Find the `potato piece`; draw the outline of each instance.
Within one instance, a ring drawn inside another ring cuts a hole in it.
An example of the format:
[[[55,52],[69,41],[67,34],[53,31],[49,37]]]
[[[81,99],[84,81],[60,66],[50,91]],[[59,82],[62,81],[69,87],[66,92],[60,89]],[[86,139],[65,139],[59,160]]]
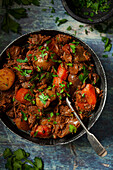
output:
[[[55,65],[54,59],[55,61],[57,58],[58,57],[54,54],[50,53],[47,52],[49,51],[43,51],[46,49],[41,50],[44,52],[38,51],[35,52],[33,58],[32,56],[33,62],[33,64],[35,68],[39,73],[41,68],[42,69],[46,71],[47,69],[47,71],[51,69],[50,68],[54,65]]]
[[[50,90],[46,89],[43,93],[37,94],[36,95],[36,105],[37,105],[39,109],[47,108],[50,104],[50,103],[56,99],[56,96],[55,91]]]
[[[20,129],[27,131],[29,130],[29,128],[28,123],[24,120],[23,120],[19,117],[20,118],[15,118],[14,123],[15,121],[16,126]]]
[[[39,68],[43,68],[43,70],[50,70],[51,66],[55,65],[55,62],[52,61],[52,59],[47,60],[49,61],[46,60],[40,59],[35,62],[35,66],[38,66]],[[38,67],[37,70],[38,72]]]
[[[13,85],[15,78],[15,74],[14,73],[11,69],[7,68],[4,68],[0,70],[0,90],[5,91],[3,90],[7,90]]]

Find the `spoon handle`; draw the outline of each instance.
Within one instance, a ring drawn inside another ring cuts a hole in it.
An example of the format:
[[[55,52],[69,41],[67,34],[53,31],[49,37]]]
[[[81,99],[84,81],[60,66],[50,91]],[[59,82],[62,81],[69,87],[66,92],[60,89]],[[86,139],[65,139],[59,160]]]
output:
[[[71,105],[71,103],[68,98],[66,98],[66,102],[69,107],[70,107],[73,112],[73,113],[76,117],[82,126],[85,130],[87,134],[88,141],[89,141],[92,147],[98,155],[102,157],[106,156],[107,152],[105,149],[94,135],[88,131],[88,130],[85,126],[80,118]]]
[[[102,145],[94,135],[88,131],[87,136],[88,140],[92,147],[99,156],[103,157],[107,155],[107,151],[105,149]]]

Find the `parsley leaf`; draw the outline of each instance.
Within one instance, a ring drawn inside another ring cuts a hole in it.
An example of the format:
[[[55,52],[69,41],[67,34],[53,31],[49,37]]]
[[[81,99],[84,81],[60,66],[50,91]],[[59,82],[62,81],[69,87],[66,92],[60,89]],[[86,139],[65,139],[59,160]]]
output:
[[[57,26],[59,26],[67,22],[69,20],[65,19],[60,19],[62,20],[57,20],[58,24]]]
[[[70,124],[69,127],[69,131],[72,133],[76,133],[77,129],[75,126]]]
[[[22,59],[17,59],[17,62],[21,63],[25,63],[28,62],[27,56],[24,60]]]
[[[44,95],[43,92],[40,96],[39,94],[40,101],[45,105],[47,100],[50,98],[48,95]]]

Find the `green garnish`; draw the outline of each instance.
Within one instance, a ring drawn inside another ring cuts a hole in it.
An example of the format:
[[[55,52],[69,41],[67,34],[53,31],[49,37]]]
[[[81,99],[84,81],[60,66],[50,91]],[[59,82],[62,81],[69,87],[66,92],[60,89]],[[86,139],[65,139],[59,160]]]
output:
[[[60,113],[56,113],[56,116],[60,115]]]
[[[5,165],[5,168],[10,170],[14,169],[12,170],[18,170],[16,169],[23,170],[21,169],[26,170],[31,169],[42,170],[43,168],[43,163],[41,158],[37,157],[34,158],[34,161],[29,160],[28,158],[30,155],[31,154],[27,152],[26,153],[24,149],[18,149],[13,152],[12,151],[10,148],[6,148],[4,151],[3,156],[6,160],[7,158],[7,161]]]
[[[94,15],[93,11],[92,13],[91,11],[90,16],[93,17]]]
[[[56,120],[55,122],[54,120],[53,124],[57,124]]]
[[[102,36],[102,40],[104,43],[104,52],[107,52],[111,50],[112,46],[112,45],[109,38],[105,37]]]
[[[67,22],[69,20],[65,19],[58,20],[60,19],[57,20],[58,25],[56,26],[59,26]]]
[[[83,99],[85,97],[85,93],[83,93],[82,95]]]
[[[80,73],[79,78],[84,84],[85,82],[88,77],[89,72],[85,67],[84,65],[83,67],[83,74],[81,74]]]
[[[39,46],[39,50],[40,49],[44,46]]]
[[[54,115],[54,113],[52,111],[50,114],[50,117],[53,117]]]
[[[44,12],[48,10],[44,8],[44,9],[41,10],[44,11]]]
[[[68,31],[72,30],[72,28],[73,27],[69,26],[67,28]]]
[[[41,81],[46,75],[47,74],[43,74],[40,78],[39,81]]]
[[[50,98],[49,95],[44,95],[43,92],[40,96],[39,94],[40,101],[45,105],[47,100]]]
[[[76,46],[74,45],[70,45],[71,49],[72,49],[72,53],[75,53]]]
[[[31,54],[27,55],[31,57],[33,55]]]
[[[102,56],[105,58],[108,58],[108,55],[107,54]]]
[[[9,52],[8,53],[8,57],[11,58],[11,56]]]
[[[84,25],[79,25],[80,28],[84,27]]]
[[[14,103],[15,99],[13,96],[13,101]]]
[[[75,126],[70,124],[69,127],[69,131],[72,133],[76,133],[77,129]]]
[[[85,11],[85,9],[90,11],[90,15],[92,17],[95,15],[92,13],[98,14],[100,12],[104,12],[108,11],[109,7],[110,9],[111,2],[110,4],[108,0],[86,0],[88,1],[84,0],[80,0],[78,1],[72,0],[73,4],[71,5],[74,5],[76,8],[76,13],[80,13],[80,12],[83,8],[84,10]],[[89,15],[88,13],[89,12],[84,12],[84,15]]]
[[[88,32],[86,28],[85,30],[85,34],[88,35]]]
[[[89,15],[89,12],[84,12],[84,15]]]
[[[55,22],[56,24],[59,20],[59,17],[56,17]]]
[[[22,117],[26,122],[27,120],[27,118],[26,113],[25,113],[22,111],[21,110]]]
[[[25,70],[27,69],[23,70],[22,70],[20,65],[17,66],[19,67],[14,67],[14,68],[22,73],[19,73],[23,76],[25,76],[25,77],[29,75],[32,71],[33,70]]]
[[[37,61],[37,57],[35,56],[34,55],[34,60]]]
[[[33,97],[28,93],[24,96],[25,101],[26,100],[32,102]]]
[[[51,0],[51,4],[55,5],[54,4],[54,0]]]
[[[47,45],[46,50],[47,51],[49,51],[49,47]]]
[[[71,63],[67,63],[65,64],[72,67],[74,65]]]
[[[69,97],[71,96],[67,93],[65,94]]]
[[[89,18],[87,19],[92,22],[93,22],[93,19]]]
[[[41,71],[40,67],[38,66],[37,65],[38,71]]]
[[[48,54],[44,52],[47,50],[45,49],[39,51],[41,52],[40,57],[42,57],[44,60],[44,57]]]
[[[37,130],[34,134],[35,138],[36,136],[38,133],[38,132]]]
[[[55,10],[52,6],[51,13],[55,13]]]
[[[47,46],[51,41],[52,40],[47,40],[49,41],[46,41]]]
[[[25,63],[28,62],[27,56],[24,60],[22,59],[17,59],[17,62],[21,63]]]
[[[64,91],[64,89],[61,89],[60,93],[63,93]]]

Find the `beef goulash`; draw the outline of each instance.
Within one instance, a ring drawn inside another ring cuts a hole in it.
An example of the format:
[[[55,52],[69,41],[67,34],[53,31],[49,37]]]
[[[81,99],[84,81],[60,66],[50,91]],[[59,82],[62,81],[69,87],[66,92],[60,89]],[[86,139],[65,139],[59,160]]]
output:
[[[99,83],[99,76],[96,72],[95,66],[90,53],[78,42],[74,40],[71,36],[62,34],[58,34],[53,37],[39,34],[31,34],[26,42],[25,46],[17,46],[13,45],[6,50],[7,60],[3,67],[0,71],[0,110],[8,115],[11,119],[16,125],[20,129],[29,132],[31,137],[48,138],[62,138],[67,135],[71,133],[76,133],[77,129],[79,128],[80,124],[69,107],[66,104],[66,96],[71,97],[73,106],[76,111],[82,120],[90,114],[95,108],[103,92],[99,88],[98,81]]]

